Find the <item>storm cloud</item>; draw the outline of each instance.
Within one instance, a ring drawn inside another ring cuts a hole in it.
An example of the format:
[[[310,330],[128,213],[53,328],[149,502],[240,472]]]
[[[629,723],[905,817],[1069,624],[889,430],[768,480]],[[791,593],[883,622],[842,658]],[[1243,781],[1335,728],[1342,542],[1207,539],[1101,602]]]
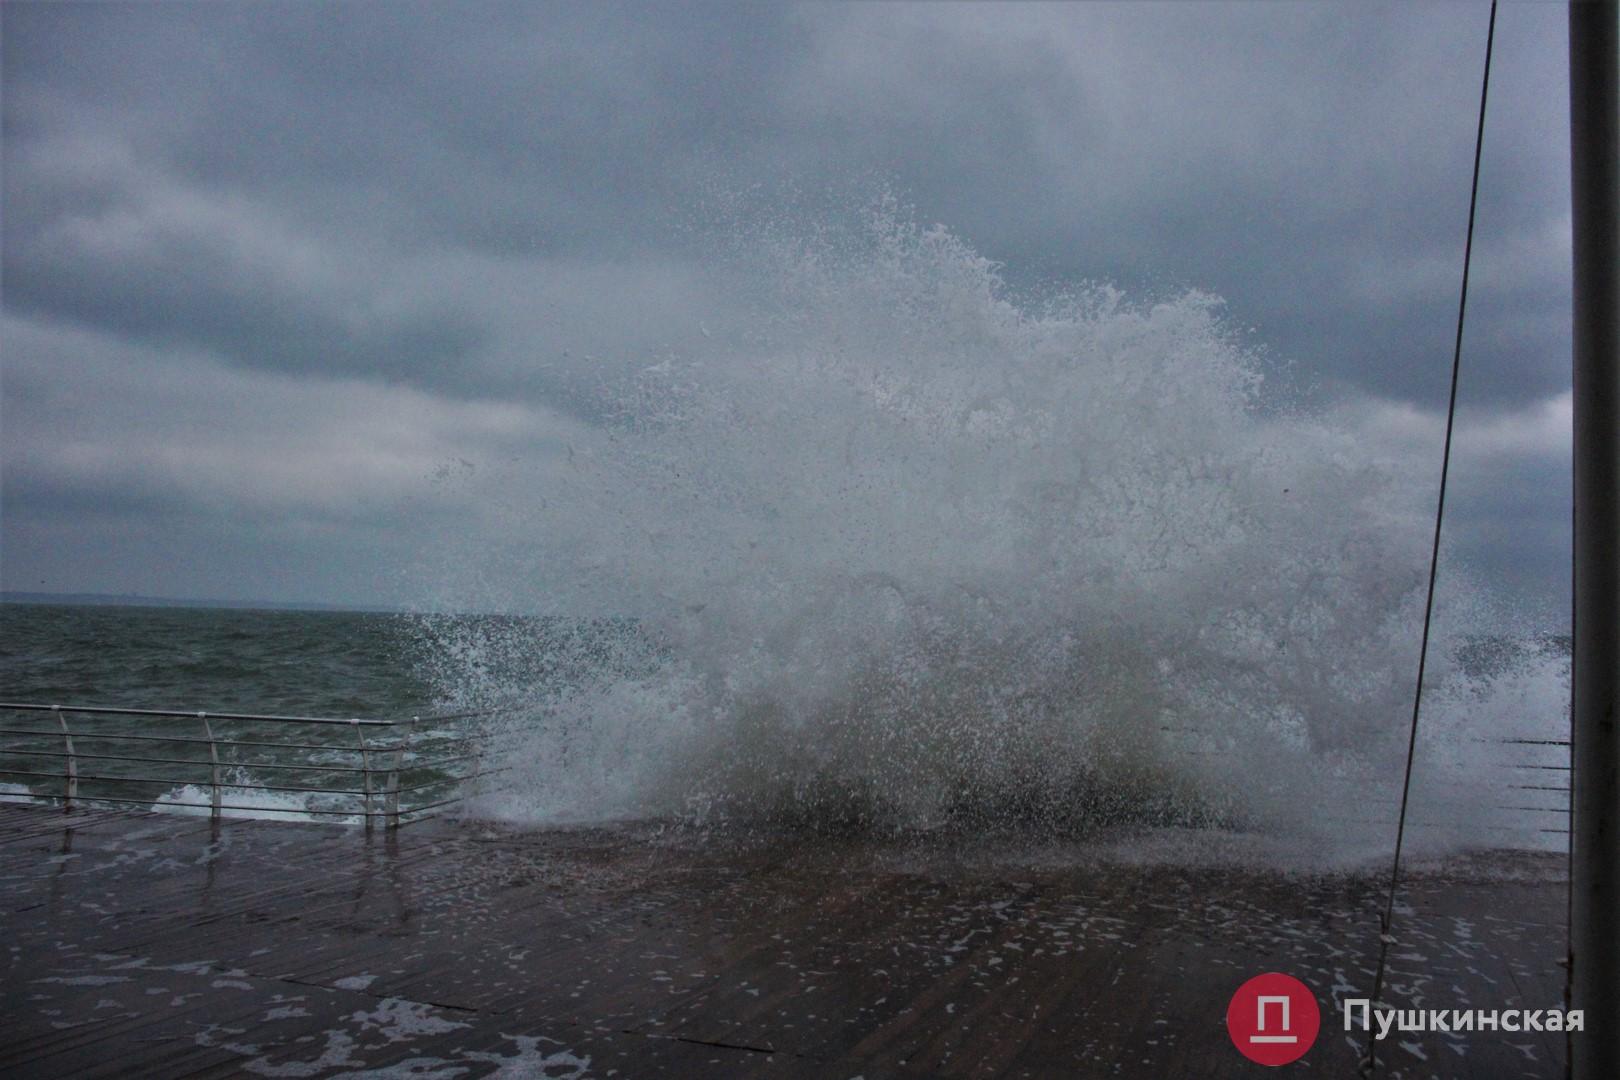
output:
[[[633,366],[701,339],[731,301],[705,268],[734,193],[809,200],[882,187],[1000,264],[1009,289],[1100,279],[1147,297],[1192,288],[1213,292],[1300,395],[1438,458],[1486,25],[1484,4],[1401,5],[115,4],[9,3],[3,10],[4,587],[408,604],[426,599],[404,567],[453,531],[511,552],[490,461],[554,468],[595,422],[580,380]],[[1476,570],[1539,609],[1561,611],[1568,578],[1569,238],[1564,18],[1558,6],[1508,5],[1500,13],[1465,358],[1454,539]]]

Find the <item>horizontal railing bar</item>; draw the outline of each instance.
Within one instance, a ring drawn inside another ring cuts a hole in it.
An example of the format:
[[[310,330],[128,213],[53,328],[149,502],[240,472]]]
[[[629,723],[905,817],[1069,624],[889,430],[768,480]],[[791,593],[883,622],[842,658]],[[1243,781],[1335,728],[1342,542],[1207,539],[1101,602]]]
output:
[[[326,816],[357,817],[362,816],[361,810],[330,810],[310,808],[282,808],[258,806],[247,804],[235,804],[221,802],[220,809],[248,810],[261,813],[284,814],[316,814]],[[211,809],[213,804],[208,802],[171,801],[151,803],[154,811],[161,811],[162,807],[181,806],[190,808]],[[83,801],[94,801],[98,799],[105,801],[113,800],[98,796],[79,796]]]
[[[282,808],[255,806],[244,804],[220,803],[222,809],[250,810],[278,814],[318,814],[327,816],[358,817],[387,817],[392,812],[385,810],[369,810],[357,808],[346,810],[327,810],[311,808]],[[182,806],[194,808],[211,808],[213,804],[209,802],[186,802],[172,800],[151,804],[155,810],[172,806]],[[83,801],[113,801],[111,797],[90,796],[77,798]],[[402,814],[408,812],[402,809],[398,812]]]
[[[451,752],[451,756],[432,760],[448,763],[457,762],[467,759],[499,759],[518,756],[517,748],[492,748],[488,747],[466,748],[429,748],[419,751],[422,760],[436,749]]]
[[[1451,791],[1462,790],[1484,792],[1495,790],[1528,786],[1516,784],[1483,782],[1475,778],[1457,777],[1441,777],[1425,781],[1424,790],[1431,791],[1447,790]],[[1567,790],[1565,787],[1557,790]]]
[[[452,774],[419,782],[419,786],[424,786],[454,781],[459,782],[470,781],[481,777],[495,775],[513,770],[514,766],[500,766],[492,768],[485,769],[463,776]],[[405,769],[401,772],[412,771],[409,769]],[[401,787],[402,791],[407,789]]]
[[[1466,814],[1476,810],[1488,808],[1488,804],[1484,804],[1478,799],[1452,799],[1437,798],[1420,803],[1413,801],[1412,814],[1451,811]],[[1394,808],[1399,806],[1399,799],[1384,799],[1364,798],[1357,801],[1364,805],[1371,807]],[[1481,792],[1480,799],[1492,796],[1503,797],[1505,792]]]
[[[463,801],[469,797],[464,794],[452,798],[409,808],[401,808],[400,813],[402,814],[418,812],[455,802]],[[513,767],[504,766],[482,772],[473,777],[458,778],[463,782],[503,772],[511,771]]]
[[[103,755],[54,749],[40,750],[0,748],[0,756],[10,755],[127,762],[172,763],[211,768],[216,764],[209,759],[195,758],[188,759],[134,755]],[[217,764],[223,768],[237,767],[242,768],[355,774],[360,775],[368,772],[390,771],[377,768],[368,769],[354,766],[283,764],[264,762],[250,762],[222,759]],[[427,762],[406,761],[395,771],[402,772],[436,768],[481,758],[486,755],[467,755],[460,757]]]
[[[158,812],[162,807],[180,806],[194,808],[209,809],[213,804],[206,802],[186,802],[178,801],[156,802],[150,799],[138,799],[104,795],[74,796],[74,803],[115,803],[144,806]],[[325,810],[310,808],[278,808],[226,803],[220,803],[222,809],[248,810],[276,814],[316,814],[328,816],[361,817],[363,812],[357,810]],[[46,795],[28,797],[52,799],[61,802],[61,796]],[[377,811],[372,816],[378,816],[383,812]],[[20,797],[24,793],[11,793]]]
[[[249,810],[268,814],[310,814],[345,817],[388,817],[391,813],[386,810],[327,810],[312,808],[277,808],[228,803],[221,803],[221,809]],[[175,801],[155,802],[150,799],[139,799],[100,795],[82,795],[75,798],[76,803],[113,803],[143,806],[156,811],[173,806],[208,809],[212,803]],[[1522,827],[1455,822],[1451,823],[1412,822],[1408,826],[1423,829],[1449,829],[1482,828],[1490,831],[1509,832],[1529,831],[1551,835],[1569,835],[1569,829],[1538,826],[1527,830]],[[403,818],[467,800],[468,796],[459,796],[420,805],[400,808],[396,816]],[[62,801],[62,796],[46,793],[0,792],[0,799]],[[1364,821],[1351,824],[1386,825],[1390,822]]]
[[[78,752],[70,753],[65,750],[32,750],[7,748],[0,750],[0,756],[13,755],[39,756],[93,760],[163,763],[173,763],[211,767],[214,763],[207,759],[187,759],[130,755],[101,755]]]
[[[272,785],[240,780],[231,780],[220,783],[221,787],[249,790],[300,793],[348,795],[363,798],[368,794],[362,789],[341,789],[307,786]],[[212,786],[209,781],[174,777],[119,776],[77,773],[76,778],[81,781],[121,782],[203,786]],[[425,788],[469,781],[476,777],[447,775],[400,787],[392,793],[404,793]],[[67,779],[67,773],[44,773],[32,771],[0,769],[0,774],[51,780]],[[487,776],[510,771],[510,766],[481,771],[474,776]],[[391,794],[383,791],[373,791],[373,797]]]
[[[364,790],[318,787],[305,787],[264,784],[232,780],[223,782],[218,787],[252,791],[279,792],[301,794],[328,794],[364,797]],[[79,773],[77,778],[82,781],[163,783],[203,787],[213,787],[209,782],[170,778],[128,777],[95,775]]]
[[[453,756],[434,760],[454,761],[466,758],[483,758],[494,759],[517,754],[519,747],[492,747],[486,745],[473,748],[461,747],[424,747],[418,752],[422,757],[435,752],[447,752]]]
[[[288,771],[306,771],[358,774],[364,774],[367,770],[361,767],[345,766],[278,764],[266,762],[248,762],[222,759],[219,764],[223,768],[235,767],[239,768],[270,769]]]
[[[294,793],[329,794],[365,797],[365,790],[271,785],[232,780],[219,784],[223,788]],[[175,785],[212,786],[209,781],[172,777],[122,776],[80,773],[75,776],[80,782],[89,781]],[[66,779],[68,774],[56,774],[0,769],[0,775],[31,776],[44,779]]]
[[[1522,744],[1567,746],[1571,744],[1568,739],[1542,739],[1523,737],[1470,736],[1468,741],[1508,744]],[[1158,730],[1165,733],[1220,736],[1226,733],[1214,732],[1198,727],[1180,727],[1161,725]]]
[[[0,768],[0,775],[31,777],[48,780],[62,780],[68,777],[68,773],[42,773],[30,771]]]
[[[43,712],[67,712],[83,715],[108,715],[183,718],[231,721],[391,727],[402,725],[402,721],[381,719],[313,717],[266,714],[248,714],[204,711],[158,710],[116,707],[66,705],[51,705],[28,703],[0,703],[0,710],[9,710]]]
[[[171,763],[212,767],[216,764],[221,767],[233,767],[361,774],[369,770],[360,767],[344,766],[277,764],[265,762],[247,762],[222,759],[216,763],[206,758],[189,758],[155,757],[136,755],[105,755],[80,752],[70,753],[64,750],[35,750],[11,748],[0,748],[0,756],[16,755],[132,762]],[[414,768],[419,767],[408,763],[404,768]]]
[[[427,780],[414,784],[398,788],[396,792],[401,793],[453,783],[465,783],[480,777],[494,775],[498,773],[509,771],[513,767],[505,766],[493,769],[485,770],[470,776],[457,776],[451,775]]]
[[[494,708],[490,709],[441,714],[427,715],[416,717],[414,722],[425,724],[429,723],[453,720],[497,715],[504,711],[513,711]]]
[[[222,759],[219,764],[223,768],[229,767],[291,771],[306,771],[344,773],[359,775],[369,771],[361,767],[317,765],[280,764],[265,762],[248,762]]]
[[[1470,821],[1430,822],[1408,820],[1407,828],[1461,830],[1478,830],[1521,833],[1528,831],[1551,833],[1567,833],[1568,829],[1522,825],[1502,825],[1482,824]],[[1342,819],[1327,819],[1331,824],[1385,827],[1394,825],[1394,820]]]
[[[72,732],[73,739],[88,743],[104,740],[111,741],[150,741],[184,743],[207,745],[211,742],[240,746],[321,750],[355,754],[364,752],[375,753],[391,753],[402,749],[397,745],[368,745],[363,749],[357,745],[323,744],[311,744],[292,742],[234,739],[222,736],[214,740],[195,736],[89,732]],[[48,731],[0,728],[0,734],[48,736],[59,740],[63,736],[60,730]]]
[[[440,766],[441,762],[422,763],[406,760],[396,769],[387,769],[380,766],[374,766],[368,770],[361,767],[345,766],[277,764],[266,762],[249,762],[229,760],[222,760],[219,764],[223,767],[238,767],[258,769],[271,769],[362,774],[369,771],[374,774],[392,771],[403,772]],[[389,748],[375,748],[368,747],[367,751],[372,754],[381,754],[390,752]],[[232,742],[226,745],[237,745]],[[6,753],[0,749],[0,754]]]
[[[362,749],[357,745],[311,744],[270,741],[257,741],[231,738],[226,736],[218,736],[215,741],[219,743],[234,746],[250,746],[270,748],[290,748],[335,751],[347,753],[390,753],[398,751],[402,747],[395,745],[368,745]],[[91,735],[75,732],[73,737],[89,741],[102,736]]]
[[[471,760],[477,760],[490,756],[484,753],[477,753],[442,759],[429,762],[407,762],[402,766],[402,770],[425,768],[436,768]]]
[[[1569,771],[1570,765],[1560,764],[1497,762],[1483,762],[1486,767],[1505,769],[1529,769]],[[1235,752],[1228,749],[1200,749],[1178,748],[1171,751],[1176,754],[1189,757],[1226,757]],[[1553,745],[1568,745],[1566,744],[1549,744]]]
[[[428,788],[439,787],[449,784],[464,782],[470,778],[464,777],[447,776],[414,784],[401,786],[391,793],[384,794],[403,794]]]
[[[467,796],[460,795],[452,798],[405,809],[400,810],[400,815],[419,813],[466,800]]]
[[[310,808],[280,808],[228,803],[220,803],[222,809],[248,810],[272,814],[312,814],[347,817],[386,817],[391,815],[391,811],[353,809],[337,810]],[[166,807],[179,807],[211,809],[212,802],[196,802],[175,800],[156,802],[150,799],[140,799],[103,795],[81,795],[74,798],[74,802],[91,803],[114,803],[145,806],[157,812]],[[37,794],[22,792],[0,792],[0,798],[63,801],[61,796],[47,793]],[[465,800],[464,795],[418,807],[403,807],[397,812],[400,817]]]

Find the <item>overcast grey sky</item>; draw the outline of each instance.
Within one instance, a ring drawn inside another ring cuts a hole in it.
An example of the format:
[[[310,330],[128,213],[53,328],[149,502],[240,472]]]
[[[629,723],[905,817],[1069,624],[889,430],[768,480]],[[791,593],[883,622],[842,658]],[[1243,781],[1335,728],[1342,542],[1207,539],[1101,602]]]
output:
[[[1361,412],[1369,438],[1430,447],[1436,474],[1488,7],[1484,4],[530,4],[20,4],[4,5],[3,455],[0,578],[7,589],[412,604],[452,535],[461,563],[511,539],[497,492],[454,481],[489,459],[524,459],[541,475],[593,421],[549,365],[562,355],[612,364],[693,342],[709,304],[703,223],[717,191],[841,192],[878,182],[1003,266],[1011,286],[1101,278],[1142,294],[1208,289],[1314,402]],[[1513,597],[1561,611],[1568,582],[1569,244],[1565,11],[1561,5],[1507,3],[1499,15],[1450,523],[1460,556]]]

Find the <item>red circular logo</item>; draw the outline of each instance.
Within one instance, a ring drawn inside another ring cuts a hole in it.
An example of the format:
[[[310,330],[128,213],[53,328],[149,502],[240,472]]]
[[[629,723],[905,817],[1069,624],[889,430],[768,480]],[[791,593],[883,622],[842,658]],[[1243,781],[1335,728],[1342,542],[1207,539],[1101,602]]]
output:
[[[1239,987],[1229,1003],[1226,1016],[1228,1032],[1235,1046],[1246,1057],[1262,1065],[1279,1066],[1293,1062],[1305,1054],[1314,1042],[1320,1028],[1320,1011],[1314,995],[1302,982],[1286,974],[1273,972],[1256,976]]]

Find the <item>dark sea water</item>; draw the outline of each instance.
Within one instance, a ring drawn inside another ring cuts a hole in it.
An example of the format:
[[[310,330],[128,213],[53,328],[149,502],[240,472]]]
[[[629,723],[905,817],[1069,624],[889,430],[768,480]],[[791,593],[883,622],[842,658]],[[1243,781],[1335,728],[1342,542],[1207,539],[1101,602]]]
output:
[[[15,703],[393,720],[433,715],[437,702],[424,672],[418,625],[403,615],[369,613],[23,604],[0,604],[0,702]],[[313,812],[334,817],[356,803],[336,792],[362,787],[365,762],[354,749],[364,737],[375,747],[396,744],[403,729],[341,725],[267,724],[213,720],[211,734],[219,738],[229,790],[223,800],[243,812]],[[135,804],[207,801],[211,794],[208,731],[197,718],[102,716],[69,713],[82,798],[110,797]],[[56,715],[7,709],[0,716],[0,793],[60,797],[66,784]],[[467,750],[467,730],[429,722],[409,734],[408,777],[424,802],[454,794],[453,770],[429,768],[426,764]],[[384,785],[390,754],[371,752],[374,786]],[[328,788],[311,794],[290,788]]]
[[[368,613],[0,604],[0,697],[8,701],[346,717],[393,718],[432,708],[432,691],[419,673],[420,650],[409,618],[392,614]]]
[[[380,785],[390,758],[377,747],[408,744],[401,777],[417,804],[476,795],[480,813],[523,821],[560,822],[637,817],[784,821],[842,828],[851,817],[885,826],[883,795],[847,781],[819,731],[805,729],[791,746],[759,730],[774,715],[757,704],[724,722],[729,736],[706,760],[686,746],[716,722],[697,714],[671,690],[700,690],[652,634],[631,621],[310,611],[64,605],[0,604],[0,702],[404,721],[425,718],[411,729],[265,724],[199,718],[68,715],[84,800],[107,796],[141,806],[181,804],[203,813],[217,786],[230,786],[224,803],[243,814],[295,814],[353,821],[359,744],[367,741],[372,784]],[[1566,728],[1544,721],[1567,697],[1567,639],[1475,639],[1456,651],[1454,687],[1439,687],[1440,719],[1429,723],[1415,794],[1417,825],[1456,832],[1459,820],[1475,823],[1487,843],[1561,844],[1567,763]],[[958,781],[958,802],[1003,813],[993,826],[1041,824],[1055,800],[1088,820],[1182,820],[1163,806],[1206,804],[1171,769],[1183,759],[1203,768],[1209,788],[1241,782],[1258,789],[1249,758],[1218,741],[1222,731],[1160,722],[1156,765],[1136,765],[1122,780],[1096,765],[1077,787],[979,791]],[[996,747],[982,745],[981,719],[953,699],[940,699],[920,722],[874,692],[856,704],[884,721],[887,752],[966,773]],[[60,799],[67,788],[58,718],[52,713],[3,710],[0,731],[0,795]],[[1320,802],[1392,812],[1398,769],[1343,770],[1325,778],[1355,795]],[[1059,767],[1077,751],[1052,743],[1030,767]],[[221,778],[209,767],[207,735],[218,739],[229,767]],[[1256,814],[1231,813],[1219,822],[1263,831],[1270,826]],[[663,718],[656,730],[637,719],[652,709]],[[973,828],[986,813],[956,815]],[[1132,704],[1121,717],[1153,716]],[[472,788],[461,783],[469,769],[480,774]],[[979,740],[960,747],[959,727]]]

